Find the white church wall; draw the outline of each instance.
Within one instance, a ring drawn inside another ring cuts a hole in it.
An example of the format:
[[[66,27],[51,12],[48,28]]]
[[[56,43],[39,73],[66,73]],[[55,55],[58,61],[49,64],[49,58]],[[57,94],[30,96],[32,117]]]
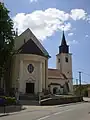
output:
[[[24,89],[24,93],[26,88],[26,83],[29,82],[33,82],[35,85],[35,89],[34,87],[35,94],[37,92],[39,88],[38,83],[38,82],[40,78],[40,76],[38,75],[40,71],[40,63],[38,62],[28,60],[24,61],[24,71],[23,75]],[[29,64],[32,64],[34,68],[34,71],[31,73],[29,73],[27,68]],[[21,82],[22,82],[22,81],[21,80]]]
[[[19,72],[19,63],[20,65],[19,60],[19,56],[18,58],[15,54],[12,59],[12,67],[11,76],[12,84],[12,88],[16,88],[16,81],[18,80]]]
[[[70,92],[73,93],[73,80],[72,79],[68,79],[69,83]]]
[[[71,79],[72,77],[72,54],[62,53],[60,54],[58,54],[56,58],[57,60],[56,61],[56,65],[57,69],[61,69],[59,70],[66,75],[66,77]],[[68,58],[68,62],[66,62],[65,58]],[[60,62],[59,60],[60,58]]]
[[[60,90],[60,86],[61,84],[63,86],[67,80],[63,79],[56,79],[48,78],[48,82],[49,84],[48,85],[52,83],[57,84],[55,83],[60,84],[60,85],[51,85],[50,90],[53,95],[53,88],[55,87],[59,89],[57,90]]]
[[[45,89],[45,62],[43,62],[42,65],[42,88]]]
[[[45,82],[46,76],[45,76],[46,74],[45,73],[48,68],[46,68],[45,61],[46,60],[47,62],[47,58],[41,57],[43,56],[34,55],[30,54],[30,55],[21,54],[19,55],[20,54],[16,55],[17,61],[15,58],[14,60],[15,62],[13,64],[14,66],[12,70],[13,71],[12,80],[13,84],[12,85],[13,87],[17,87],[16,84],[18,78],[19,90],[20,92],[25,93],[26,89],[26,82],[33,82],[35,83],[35,87],[34,89],[35,93],[42,92],[42,88],[45,88]],[[29,64],[32,64],[34,67],[34,71],[31,73],[28,72],[27,68]]]
[[[68,78],[72,78],[72,61],[71,54],[64,54],[62,58],[62,63],[61,61],[62,65],[62,68],[63,74],[64,72],[67,77]],[[65,61],[66,56],[68,58],[68,62]]]
[[[56,65],[57,69],[59,69],[61,73],[65,74],[68,79],[69,83],[70,92],[73,92],[73,86],[72,73],[72,54],[68,53],[60,53],[62,54],[58,54],[56,58]],[[65,59],[66,59],[67,57],[68,61],[67,63]]]
[[[48,83],[49,85],[48,76],[48,60],[45,60],[45,79],[46,83],[45,81],[46,86],[45,84],[45,89],[49,90],[48,89]]]

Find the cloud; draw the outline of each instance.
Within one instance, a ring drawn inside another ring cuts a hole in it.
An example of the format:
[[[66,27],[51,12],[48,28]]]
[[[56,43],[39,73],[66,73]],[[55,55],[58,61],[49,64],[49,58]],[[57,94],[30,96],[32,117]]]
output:
[[[68,36],[73,36],[74,33],[68,33]]]
[[[74,40],[70,40],[72,41],[67,41],[68,45],[77,44],[78,44],[78,41]]]
[[[1,0],[0,1],[2,3],[5,1]]]
[[[85,35],[86,38],[90,37],[88,36],[90,35]]]
[[[33,2],[37,2],[39,0],[30,0],[31,4]]]
[[[89,24],[90,22],[90,15],[87,15],[86,20],[86,22],[87,20]]]
[[[85,20],[87,17],[87,12],[86,14],[85,10],[81,9],[72,9],[71,11],[71,15],[70,15],[73,20],[81,20],[79,19]]]
[[[14,23],[14,28],[18,28],[19,32],[20,35],[25,29],[30,28],[36,36],[37,38],[42,40],[46,39],[46,37],[52,36],[53,33],[59,29],[62,30],[64,25],[65,32],[66,31],[70,30],[71,26],[72,25],[68,22],[64,24],[63,23],[63,22],[68,20],[69,18],[69,14],[64,12],[65,11],[61,11],[55,8],[50,8],[48,9],[44,10],[46,11],[38,10],[37,10],[29,14],[22,13],[18,13],[13,19]]]
[[[71,22],[70,24],[69,22],[64,24],[62,23],[63,24],[58,27],[60,29],[58,30],[64,31],[62,30],[67,31],[69,31],[71,28]]]
[[[77,20],[86,20],[86,12],[82,9],[74,9],[70,11],[72,12],[68,13],[64,12],[66,11],[62,11],[58,9],[54,8],[49,8],[43,11],[44,10],[37,10],[29,14],[22,13],[18,13],[17,15],[13,17],[14,25],[15,30],[17,27],[19,31],[19,34],[21,34],[25,29],[30,28],[36,36],[39,39],[43,41],[44,40],[48,37],[52,36],[57,30],[63,30],[63,26],[64,28],[64,30],[67,31],[71,30],[72,26],[70,22],[68,21],[71,20],[71,19],[76,21]]]

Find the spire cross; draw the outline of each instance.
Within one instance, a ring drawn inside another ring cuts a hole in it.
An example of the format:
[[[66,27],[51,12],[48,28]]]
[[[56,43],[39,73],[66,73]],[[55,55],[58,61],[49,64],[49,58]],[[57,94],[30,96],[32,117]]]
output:
[[[59,20],[62,24],[62,28],[63,30],[61,31],[65,32],[64,31],[65,26],[64,21],[59,19]]]
[[[64,29],[65,27],[63,23],[63,25],[63,31],[64,33]]]

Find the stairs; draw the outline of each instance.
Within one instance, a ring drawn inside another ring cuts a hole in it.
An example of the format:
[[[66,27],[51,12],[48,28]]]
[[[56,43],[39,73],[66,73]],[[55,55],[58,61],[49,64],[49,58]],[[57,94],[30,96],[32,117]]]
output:
[[[19,100],[20,98],[20,104],[25,105],[33,105],[38,106],[39,104],[38,96],[37,96],[33,94],[20,94]]]
[[[23,100],[38,100],[38,96],[37,96],[33,94],[20,94],[20,98],[18,99]]]
[[[39,106],[39,101],[33,100],[20,100],[20,104],[23,105],[25,105],[30,106],[28,105],[33,106],[31,105],[35,106]]]

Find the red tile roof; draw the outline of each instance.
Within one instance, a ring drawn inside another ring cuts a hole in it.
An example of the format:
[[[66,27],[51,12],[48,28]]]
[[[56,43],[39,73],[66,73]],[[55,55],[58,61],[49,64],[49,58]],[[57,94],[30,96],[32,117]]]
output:
[[[49,68],[48,71],[48,78],[54,78],[67,79],[65,75],[66,74],[61,73],[60,70],[56,69]]]

